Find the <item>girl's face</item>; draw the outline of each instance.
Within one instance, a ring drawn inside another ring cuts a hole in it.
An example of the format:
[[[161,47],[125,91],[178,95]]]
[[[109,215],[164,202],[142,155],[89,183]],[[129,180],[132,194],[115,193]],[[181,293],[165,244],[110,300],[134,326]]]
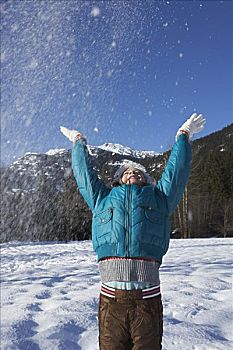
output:
[[[145,177],[142,171],[139,170],[133,167],[129,167],[129,168],[125,170],[121,178],[122,183],[125,184],[133,184],[140,185],[144,183],[145,183]]]

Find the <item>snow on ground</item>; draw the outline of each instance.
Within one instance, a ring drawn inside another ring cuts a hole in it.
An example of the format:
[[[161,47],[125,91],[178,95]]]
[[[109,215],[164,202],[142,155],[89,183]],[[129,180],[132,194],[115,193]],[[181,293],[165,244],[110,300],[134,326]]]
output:
[[[97,315],[100,280],[95,256],[92,250],[92,245],[90,241],[85,242],[59,243],[9,243],[1,245],[1,263],[2,273],[1,296],[1,350],[98,350],[98,336]],[[161,276],[164,310],[164,329],[163,350],[228,350],[233,349],[232,318],[232,253],[233,239],[194,239],[192,240],[173,240],[161,268]]]

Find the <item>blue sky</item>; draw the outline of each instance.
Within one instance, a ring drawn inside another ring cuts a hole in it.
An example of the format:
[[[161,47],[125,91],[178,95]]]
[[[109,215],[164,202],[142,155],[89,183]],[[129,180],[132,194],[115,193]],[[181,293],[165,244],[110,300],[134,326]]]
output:
[[[164,151],[172,146],[177,129],[194,111],[205,114],[207,121],[206,128],[197,138],[220,129],[233,122],[232,103],[232,13],[233,1],[227,1],[74,1],[23,1],[1,1],[2,42],[1,47],[1,73],[2,77],[1,94],[1,163],[9,164],[26,152],[44,152],[54,148],[71,148],[70,144],[59,131],[59,125],[77,129],[87,135],[89,145],[99,145],[107,142],[118,143],[137,149],[145,150]]]

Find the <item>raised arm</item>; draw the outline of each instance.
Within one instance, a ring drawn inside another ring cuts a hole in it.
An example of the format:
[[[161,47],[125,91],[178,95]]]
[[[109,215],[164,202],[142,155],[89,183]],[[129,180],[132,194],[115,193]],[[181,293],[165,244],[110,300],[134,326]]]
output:
[[[205,119],[201,115],[193,114],[179,129],[176,135],[176,142],[173,148],[166,166],[164,171],[157,185],[158,190],[160,190],[167,198],[168,211],[170,215],[173,212],[178,204],[183,194],[188,181],[189,176],[191,168],[191,163],[192,157],[191,146],[189,142],[189,138],[195,133],[200,132],[203,128],[205,123]]]
[[[98,177],[91,164],[90,159],[89,153],[86,144],[86,140],[84,136],[80,133],[75,130],[69,130],[62,127],[61,132],[73,142],[72,157],[72,168],[76,181],[78,187],[84,199],[87,203],[91,210],[94,210],[96,203],[107,195],[110,191]]]
[[[187,183],[190,172],[192,155],[191,154],[191,147],[187,135],[183,134],[178,137],[178,138],[173,148],[168,161],[160,179],[157,184],[157,188],[166,196],[167,200],[168,209],[169,215],[174,211],[180,200],[184,191],[185,187]]]

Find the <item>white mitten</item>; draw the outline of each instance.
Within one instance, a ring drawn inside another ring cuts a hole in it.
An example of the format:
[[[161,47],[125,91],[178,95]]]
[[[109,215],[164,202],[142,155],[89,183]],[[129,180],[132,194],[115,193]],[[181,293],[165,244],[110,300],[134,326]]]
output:
[[[76,130],[71,130],[61,126],[60,129],[60,130],[63,134],[65,136],[72,142],[75,143],[78,139],[83,138],[81,139],[85,139],[85,138],[81,133]]]
[[[206,122],[206,120],[204,119],[202,114],[197,115],[197,113],[195,113],[191,115],[191,116],[179,129],[176,135],[176,142],[178,138],[182,133],[183,133],[187,134],[190,138],[192,137],[194,133],[198,133],[199,132],[203,129]]]

